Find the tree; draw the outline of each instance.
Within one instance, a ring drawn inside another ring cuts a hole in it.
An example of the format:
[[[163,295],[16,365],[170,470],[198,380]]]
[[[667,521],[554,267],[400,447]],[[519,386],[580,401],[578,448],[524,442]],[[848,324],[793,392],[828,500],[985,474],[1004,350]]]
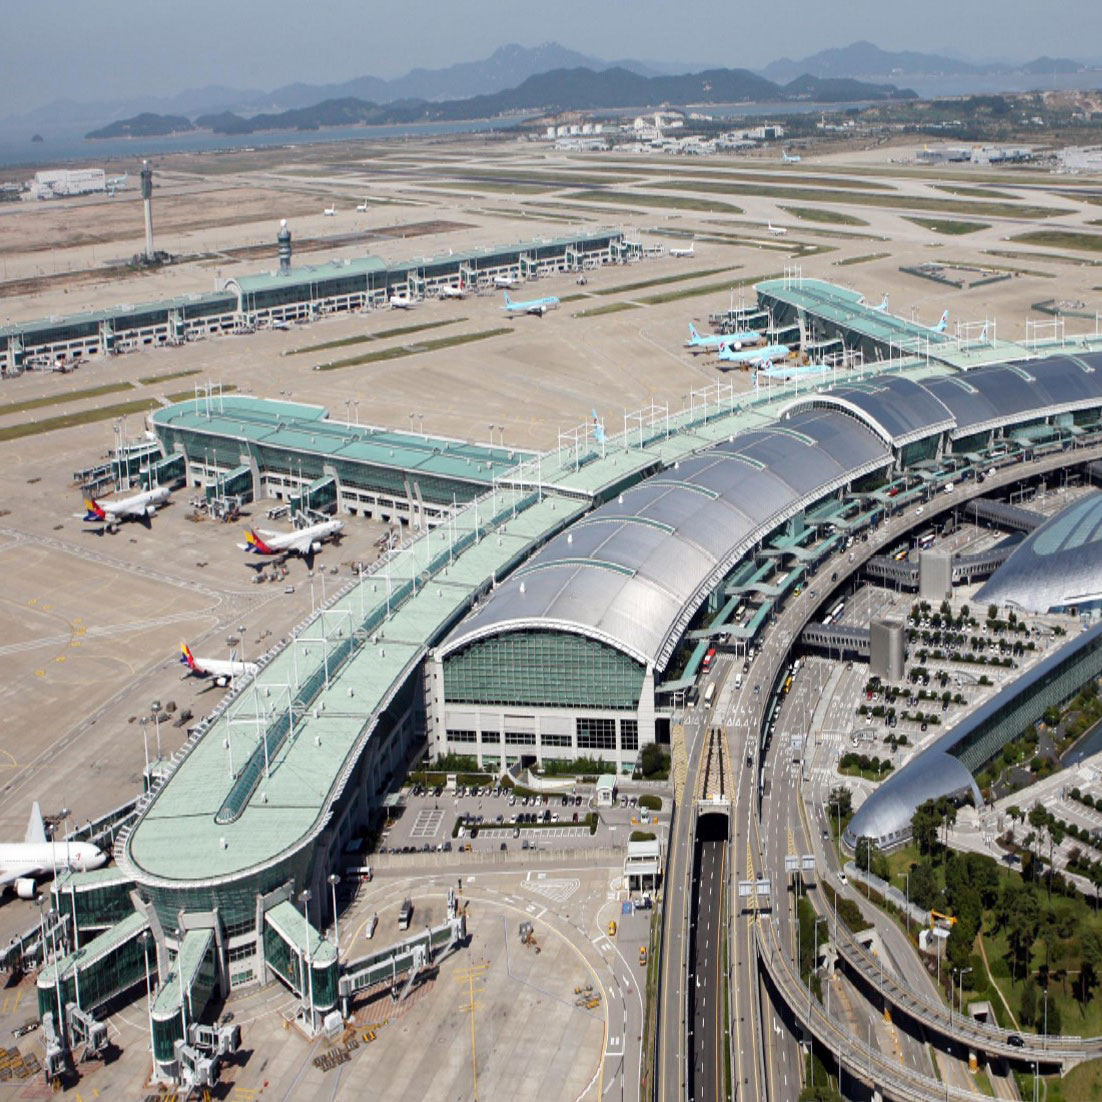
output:
[[[1080,938],[1080,947],[1082,964],[1079,979],[1079,1002],[1084,1006],[1090,1000],[1093,988],[1097,985],[1102,968],[1102,932],[1088,925],[1084,930]]]
[[[1038,1023],[1043,1031],[1049,1035],[1057,1035],[1062,1033],[1062,1018],[1058,1002],[1053,999],[1049,999],[1047,1005],[1047,1014],[1043,1013]]]
[[[912,835],[920,855],[925,856],[932,854],[937,842],[938,831],[941,823],[941,817],[933,800],[927,800],[916,809],[911,821]]]
[[[890,872],[890,866],[886,857],[879,848],[873,838],[866,836],[861,836],[857,841],[855,849],[855,862],[861,871],[867,872],[886,880]]]
[[[908,883],[910,900],[924,910],[937,909],[939,890],[936,876],[931,865],[928,861],[923,861],[911,866]]]
[[[1012,976],[1016,978],[1020,968],[1023,972],[1028,968],[1033,945],[1040,929],[1042,919],[1040,905],[1033,890],[1023,889],[1018,895],[1016,902],[1005,914],[1005,925],[1011,957]]]
[[[1022,988],[1019,1018],[1023,1026],[1029,1026],[1033,1024],[1036,1018],[1038,998],[1038,991],[1036,983],[1032,979],[1028,979]]]

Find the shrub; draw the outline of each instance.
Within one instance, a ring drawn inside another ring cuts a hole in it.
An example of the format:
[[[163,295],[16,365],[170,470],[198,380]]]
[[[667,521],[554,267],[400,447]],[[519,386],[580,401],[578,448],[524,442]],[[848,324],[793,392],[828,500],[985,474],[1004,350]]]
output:
[[[655,811],[660,811],[662,808],[662,799],[658,795],[647,794],[640,797],[638,801],[638,806],[643,809]]]

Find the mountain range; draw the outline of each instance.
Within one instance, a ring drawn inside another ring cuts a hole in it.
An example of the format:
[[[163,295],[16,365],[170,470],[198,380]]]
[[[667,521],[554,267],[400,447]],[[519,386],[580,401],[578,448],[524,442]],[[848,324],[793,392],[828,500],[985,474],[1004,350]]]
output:
[[[905,78],[911,75],[934,76],[995,76],[1023,74],[1033,76],[1074,73],[1095,67],[1069,59],[1041,57],[1018,64],[1003,61],[978,63],[960,57],[909,51],[886,51],[867,41],[860,41],[841,48],[827,49],[799,60],[782,58],[772,62],[760,71],[761,75],[778,82],[786,82],[804,74],[825,78],[849,77],[862,79]]]
[[[584,69],[598,72],[616,68],[644,78],[714,71],[714,66],[699,63],[626,59],[610,62],[550,42],[529,48],[513,44],[500,47],[487,58],[436,69],[417,69],[389,81],[371,75],[329,84],[292,83],[270,90],[211,85],[166,96],[144,95],[124,99],[80,102],[70,99],[57,100],[25,114],[0,119],[0,133],[27,138],[32,132],[83,131],[111,120],[148,113],[188,117],[230,112],[238,115],[273,114],[310,107],[329,100],[356,99],[380,105],[415,99],[432,102],[463,100],[519,88],[531,77],[559,70]],[[1067,59],[1039,58],[1029,62],[976,62],[948,54],[885,51],[865,41],[842,48],[825,50],[801,60],[779,59],[759,70],[757,75],[783,85],[805,74],[823,79],[851,79],[900,82],[901,77],[923,94],[1011,90],[1013,85],[1026,86],[1038,76],[1057,74],[1066,86],[1096,86],[1100,81],[1091,64]]]
[[[279,130],[310,130],[328,126],[484,119],[525,112],[552,112],[619,107],[645,107],[668,103],[680,105],[807,100],[827,102],[913,98],[914,93],[897,89],[894,85],[878,85],[842,78],[801,77],[783,86],[743,69],[715,69],[675,76],[644,76],[619,67],[597,71],[585,67],[553,70],[530,77],[515,88],[462,99],[431,102],[422,99],[399,101],[382,105],[355,97],[341,97],[282,112],[243,116],[229,111],[198,116],[194,126],[227,135]],[[96,139],[128,136],[138,132],[149,134],[155,118],[142,114],[87,134]],[[181,127],[179,117],[165,117],[166,134],[192,128],[187,121]]]

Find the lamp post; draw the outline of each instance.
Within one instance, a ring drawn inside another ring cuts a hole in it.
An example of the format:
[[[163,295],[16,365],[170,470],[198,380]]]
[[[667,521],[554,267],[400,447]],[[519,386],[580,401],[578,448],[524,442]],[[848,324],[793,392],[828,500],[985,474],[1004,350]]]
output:
[[[1047,1051],[1047,984],[1043,991],[1044,1001],[1044,1011],[1043,1044],[1043,1049]]]
[[[161,746],[159,736],[159,717],[161,710],[161,702],[155,699],[151,704],[151,708],[154,718],[155,723],[156,739],[157,761],[160,762],[162,756],[161,751]]]
[[[959,1000],[959,1005],[960,1017],[963,1018],[963,976],[967,973],[971,972],[973,968],[969,967],[960,969],[956,968],[953,969],[953,975],[959,977],[959,989],[960,993]],[[950,1028],[952,1028],[952,1000],[950,997]]]
[[[334,938],[338,968],[339,973],[339,928],[337,912],[336,891],[336,886],[341,882],[341,877],[335,873],[331,873],[328,878],[329,883],[331,888],[333,912]]]
[[[243,667],[245,663],[245,635],[246,629],[245,625],[239,625],[238,631],[239,633],[239,644],[241,655],[241,661]]]
[[[307,888],[301,892],[299,897],[303,905],[304,927],[304,934],[306,950],[307,990],[310,1019],[310,1032],[313,1033],[314,1023],[314,1007],[312,993],[312,957],[310,945],[310,930],[308,914],[308,903],[312,896],[311,890]]]
[[[150,1036],[150,1045],[152,1069],[152,1074],[156,1074],[156,1059],[153,1045],[154,1041],[153,1032],[152,1005],[151,985],[148,952],[148,944],[150,937],[149,930],[143,930],[139,938],[143,951],[147,997],[147,1014]]]
[[[140,724],[142,732],[143,738],[146,783],[148,784],[149,766],[148,744],[146,726],[148,721],[148,717],[143,715],[140,719]]]

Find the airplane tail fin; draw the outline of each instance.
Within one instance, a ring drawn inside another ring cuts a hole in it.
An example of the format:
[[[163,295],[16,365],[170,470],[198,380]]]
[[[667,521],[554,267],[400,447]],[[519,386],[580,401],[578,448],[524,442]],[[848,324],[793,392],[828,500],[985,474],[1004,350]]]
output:
[[[89,495],[85,495],[84,502],[86,513],[84,519],[89,521],[104,520],[106,515],[105,512],[99,504]]]
[[[247,528],[245,530],[246,544],[243,546],[246,551],[263,554],[268,554],[272,553],[271,549],[267,545],[253,529]]]
[[[939,321],[935,327],[935,332],[944,332],[947,327],[949,316],[949,310],[945,309]]]
[[[196,664],[192,653],[186,641],[181,641],[181,655],[180,662],[188,666],[191,670],[195,670]]]
[[[988,324],[986,320],[984,325],[979,338],[979,343],[983,343],[987,341],[988,337]]]
[[[39,844],[47,842],[45,827],[39,804],[36,800],[32,807],[25,838],[26,844]]]
[[[699,334],[696,329],[694,324],[690,322],[689,325],[690,338],[694,340],[699,339]]]
[[[504,302],[507,307],[512,305],[512,301],[508,292],[503,292],[504,296]]]

